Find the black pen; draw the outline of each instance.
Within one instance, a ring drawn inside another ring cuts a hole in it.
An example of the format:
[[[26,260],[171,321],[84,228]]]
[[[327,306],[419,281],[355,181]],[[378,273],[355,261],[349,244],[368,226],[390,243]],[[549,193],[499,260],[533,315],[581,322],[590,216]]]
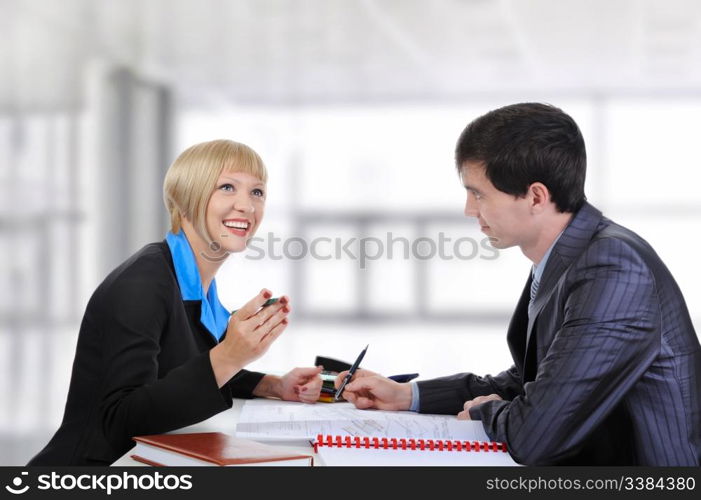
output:
[[[349,382],[356,371],[368,348],[369,343],[362,351],[349,370],[342,383],[338,390],[336,392],[334,398],[337,402],[339,400],[346,385]]]

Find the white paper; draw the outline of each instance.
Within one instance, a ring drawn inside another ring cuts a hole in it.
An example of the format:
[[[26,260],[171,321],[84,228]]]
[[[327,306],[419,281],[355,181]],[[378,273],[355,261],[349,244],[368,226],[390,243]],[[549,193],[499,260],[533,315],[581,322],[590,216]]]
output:
[[[304,438],[313,439],[319,434],[329,435],[377,437],[482,441],[490,441],[480,422],[457,420],[456,416],[422,414],[406,411],[389,411],[359,410],[349,403],[308,404],[266,399],[253,399],[244,403],[236,428],[236,434],[241,437],[254,438]]]
[[[480,421],[462,421],[451,415],[433,415],[404,411],[390,411],[358,410],[351,403],[312,404],[297,403],[266,399],[255,399],[244,402],[236,428],[236,436],[259,440],[302,439],[314,440],[318,435],[376,437],[416,439],[475,441],[490,441]],[[325,465],[340,466],[388,465],[395,466],[517,466],[508,453],[489,451],[461,451],[370,449],[319,446],[318,455]]]
[[[481,451],[454,451],[422,450],[364,449],[329,447],[318,447],[318,456],[324,465],[331,466],[513,466],[517,465],[507,452]]]

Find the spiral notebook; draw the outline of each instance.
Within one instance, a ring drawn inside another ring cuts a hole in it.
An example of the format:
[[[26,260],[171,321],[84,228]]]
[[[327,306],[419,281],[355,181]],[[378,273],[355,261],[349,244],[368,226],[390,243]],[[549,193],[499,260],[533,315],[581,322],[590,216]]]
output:
[[[350,403],[336,403],[332,405],[316,405],[259,398],[245,401],[236,426],[236,436],[258,440],[269,440],[302,439],[316,444],[317,457],[326,465],[468,465],[483,466],[500,465],[509,466],[518,465],[511,458],[504,445],[491,443],[481,422],[459,420],[453,415],[441,415],[423,414],[407,411],[387,411],[359,410]]]
[[[518,466],[509,455],[505,444],[485,441],[471,441],[432,439],[419,439],[337,436],[319,434],[314,441],[314,450],[325,465],[330,466],[495,466]]]

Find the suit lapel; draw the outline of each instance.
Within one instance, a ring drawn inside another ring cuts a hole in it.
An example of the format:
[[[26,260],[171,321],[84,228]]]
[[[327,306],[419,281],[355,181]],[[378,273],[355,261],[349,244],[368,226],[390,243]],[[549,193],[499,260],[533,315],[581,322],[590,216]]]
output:
[[[558,282],[572,263],[582,252],[590,242],[602,217],[601,212],[585,201],[581,209],[577,212],[558,240],[549,257],[536,293],[532,310],[532,316],[528,320],[526,340],[526,353],[531,343],[531,333],[539,314],[555,290]]]

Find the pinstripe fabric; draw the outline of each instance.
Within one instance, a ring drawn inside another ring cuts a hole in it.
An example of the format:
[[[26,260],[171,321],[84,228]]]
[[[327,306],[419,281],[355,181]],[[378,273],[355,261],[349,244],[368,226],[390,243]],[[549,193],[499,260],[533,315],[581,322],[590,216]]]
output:
[[[490,438],[507,443],[513,458],[523,464],[636,465],[699,465],[701,461],[701,349],[681,293],[672,276],[651,247],[637,235],[603,217],[597,209],[586,203],[573,219],[552,251],[534,299],[531,318],[527,313],[531,278],[526,284],[510,324],[507,339],[515,365],[495,377],[461,374],[419,383],[421,412],[458,413],[465,401],[484,394],[499,393],[506,401],[491,401],[470,410],[472,418],[481,419]]]

